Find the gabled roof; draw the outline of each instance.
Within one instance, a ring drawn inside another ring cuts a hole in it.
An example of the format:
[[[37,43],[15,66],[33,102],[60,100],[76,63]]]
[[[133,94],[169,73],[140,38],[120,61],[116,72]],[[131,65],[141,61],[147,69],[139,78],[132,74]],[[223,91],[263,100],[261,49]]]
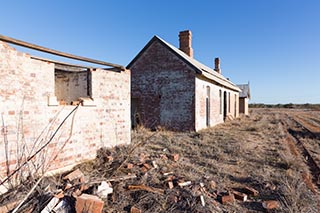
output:
[[[249,98],[249,100],[251,96],[250,95],[250,88],[249,83],[247,84],[236,85],[241,89],[241,91],[239,95],[240,98]]]
[[[213,70],[213,69],[206,66],[193,58],[189,57],[189,56],[179,49],[168,43],[159,37],[158,36],[154,36],[147,44],[137,55],[127,66],[128,70],[143,53],[153,42],[158,41],[186,63],[192,67],[195,71],[197,73],[204,76],[206,78],[214,81],[220,85],[224,86],[230,89],[237,91],[242,91],[238,87],[229,80],[227,79],[222,75]]]

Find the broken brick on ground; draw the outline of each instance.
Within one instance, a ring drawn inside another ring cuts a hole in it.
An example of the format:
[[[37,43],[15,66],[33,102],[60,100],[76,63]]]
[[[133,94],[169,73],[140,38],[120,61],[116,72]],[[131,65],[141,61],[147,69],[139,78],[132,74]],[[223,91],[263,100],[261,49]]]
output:
[[[177,133],[166,131],[151,132],[143,129],[133,133],[136,140],[132,145],[98,151],[96,160],[79,165],[73,170],[64,174],[51,183],[47,181],[38,186],[38,191],[43,193],[33,195],[33,199],[38,198],[48,192],[53,196],[63,191],[64,197],[58,198],[60,202],[64,202],[69,196],[76,197],[86,194],[99,197],[96,193],[98,188],[104,180],[114,191],[105,198],[100,198],[104,203],[102,212],[117,211],[130,212],[133,206],[143,212],[149,211],[158,212],[165,208],[166,212],[174,209],[177,212],[189,211],[228,212],[258,212],[265,211],[266,206],[271,211],[285,211],[290,208],[303,212],[314,211],[317,207],[316,197],[305,185],[301,176],[301,170],[306,172],[303,166],[303,160],[296,157],[290,162],[290,151],[285,143],[286,137],[278,121],[287,117],[282,113],[267,110],[255,112],[250,117],[244,117],[208,130],[197,133]],[[77,185],[70,186],[69,182],[65,183],[64,176],[78,169],[85,175],[85,184],[90,188],[82,189]],[[169,158],[165,159],[160,155],[179,153],[180,159],[176,162]],[[300,204],[296,207],[283,203],[283,199]],[[146,163],[151,167],[143,173],[140,166]],[[144,163],[140,161],[141,153],[145,153]],[[39,201],[33,200],[33,207],[37,208]],[[115,156],[111,163],[106,156]],[[127,168],[128,163],[134,164],[131,170]],[[170,188],[167,181],[172,181],[174,187]],[[230,196],[222,202],[221,196]],[[153,161],[157,163],[158,167],[151,166]],[[141,141],[145,141],[140,146],[134,146]],[[189,183],[181,187],[177,183]],[[236,160],[239,164],[229,163]],[[129,190],[130,186],[135,186],[133,190]],[[158,188],[162,193],[155,193]],[[226,202],[233,195],[234,199]],[[50,190],[45,191],[49,184]],[[288,193],[290,189],[295,193]],[[243,199],[247,194],[247,200]]]

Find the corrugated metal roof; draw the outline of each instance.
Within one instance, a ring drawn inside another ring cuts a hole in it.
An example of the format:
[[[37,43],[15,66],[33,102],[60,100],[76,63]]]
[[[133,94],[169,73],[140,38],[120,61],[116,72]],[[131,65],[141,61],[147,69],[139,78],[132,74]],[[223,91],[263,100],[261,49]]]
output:
[[[179,49],[172,45],[168,43],[164,40],[157,36],[154,36],[169,47],[176,53],[190,64],[194,66],[198,71],[198,73],[202,74],[203,76],[220,84],[233,90],[238,91],[240,92],[240,88],[239,88],[229,80],[219,73],[215,71],[211,68],[201,63],[195,59],[190,57],[185,53]]]
[[[236,85],[241,89],[241,91],[239,95],[240,98],[249,98],[250,100],[250,88],[249,83],[247,84]]]
[[[174,52],[174,53],[188,64],[194,68],[196,72],[197,73],[205,77],[206,78],[216,82],[218,84],[233,90],[236,91],[240,92],[241,90],[234,84],[229,80],[227,79],[222,75],[218,73],[211,68],[210,68],[203,64],[193,58],[190,57],[182,51],[174,46],[168,43],[164,40],[158,36],[154,36],[148,43],[137,55],[128,65],[127,68],[131,69],[130,68],[134,63],[141,55],[154,41],[158,41],[161,43],[170,50]]]

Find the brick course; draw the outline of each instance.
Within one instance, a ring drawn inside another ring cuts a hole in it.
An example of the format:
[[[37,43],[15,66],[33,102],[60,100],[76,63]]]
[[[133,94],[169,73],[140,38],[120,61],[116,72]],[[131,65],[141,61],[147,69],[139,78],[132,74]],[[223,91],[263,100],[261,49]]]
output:
[[[64,118],[73,110],[75,106],[67,105],[48,106],[49,97],[55,97],[55,64],[34,59],[27,54],[19,52],[4,42],[0,42],[0,77],[1,81],[0,90],[0,112],[4,122],[4,127],[1,120],[0,159],[0,175],[6,175],[5,143],[7,139],[10,166],[13,170],[16,166],[14,160],[22,156],[22,160],[30,155],[47,142]],[[63,125],[48,147],[33,160],[37,168],[45,166],[45,170],[51,170],[70,165],[95,157],[97,148],[130,143],[130,70],[120,72],[97,69],[91,72],[92,97],[96,106],[81,106]],[[78,77],[84,81],[84,75],[73,77],[73,81],[76,85]]]

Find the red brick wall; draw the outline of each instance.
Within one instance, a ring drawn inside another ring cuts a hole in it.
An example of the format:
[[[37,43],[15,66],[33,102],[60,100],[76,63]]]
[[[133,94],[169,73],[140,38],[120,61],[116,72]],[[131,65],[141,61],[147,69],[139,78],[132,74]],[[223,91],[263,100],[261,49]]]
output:
[[[135,98],[138,106],[141,122],[146,128],[156,128],[158,125],[172,130],[195,130],[194,119],[195,121],[194,115],[195,99],[194,95],[195,87],[195,72],[188,66],[159,42],[155,40],[133,64],[131,67],[131,86],[132,98]]]
[[[11,171],[17,167],[17,160],[21,158],[21,162],[46,143],[66,116],[76,106],[48,106],[48,97],[55,97],[54,64],[33,59],[29,55],[17,51],[5,43],[0,42],[0,111],[1,115],[0,152],[0,177],[6,177],[6,154],[7,152]],[[97,149],[104,146],[112,146],[130,142],[130,72],[127,70],[123,72],[115,72],[98,69],[92,72],[92,96],[95,106],[80,106],[74,115],[70,117],[58,132],[48,147],[34,158],[26,171],[39,168],[39,172],[60,168],[95,157]]]

